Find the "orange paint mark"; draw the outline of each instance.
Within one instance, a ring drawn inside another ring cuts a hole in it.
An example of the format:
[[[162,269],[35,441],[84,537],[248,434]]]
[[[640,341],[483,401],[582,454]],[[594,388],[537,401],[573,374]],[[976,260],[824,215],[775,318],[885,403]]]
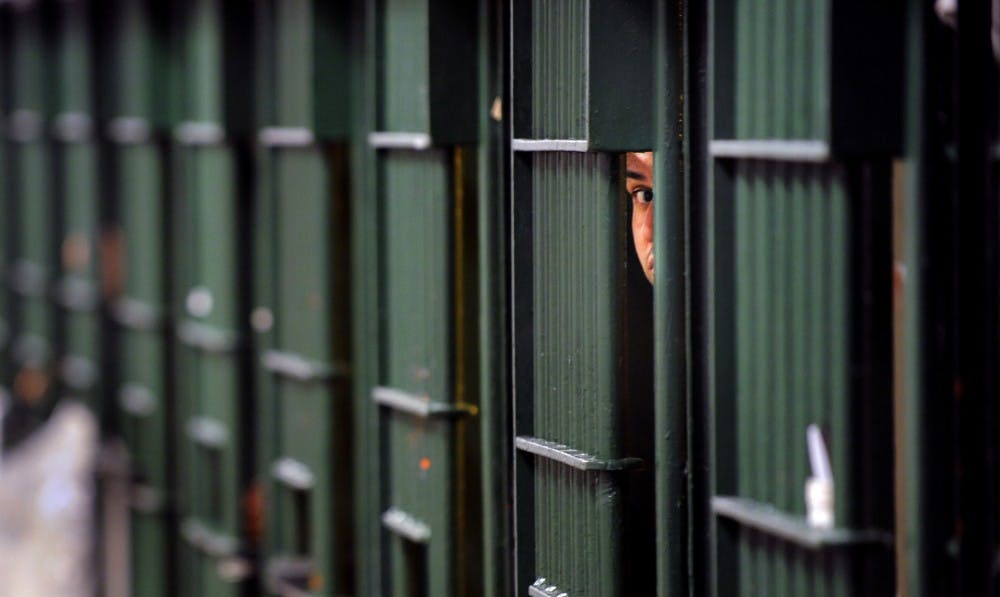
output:
[[[309,577],[308,586],[309,591],[317,591],[321,590],[324,584],[324,577],[320,574],[314,573]]]
[[[419,466],[422,471],[426,471],[430,469],[431,465],[431,460],[427,457],[423,457],[420,461]]]

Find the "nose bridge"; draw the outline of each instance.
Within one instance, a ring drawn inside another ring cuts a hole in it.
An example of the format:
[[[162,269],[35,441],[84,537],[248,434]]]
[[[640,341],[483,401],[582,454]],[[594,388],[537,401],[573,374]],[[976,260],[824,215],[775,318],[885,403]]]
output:
[[[654,223],[654,206],[650,205],[643,215],[643,219],[642,226],[644,235],[650,240],[652,240]]]

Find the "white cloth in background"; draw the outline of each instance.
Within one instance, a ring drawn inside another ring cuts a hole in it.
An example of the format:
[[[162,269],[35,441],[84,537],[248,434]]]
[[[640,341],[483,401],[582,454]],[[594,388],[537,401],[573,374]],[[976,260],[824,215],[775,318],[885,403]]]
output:
[[[34,597],[89,596],[93,594],[96,568],[93,551],[94,486],[93,475],[98,443],[98,433],[96,419],[83,404],[70,402],[59,405],[45,424],[16,448],[0,455],[0,595],[14,597]]]

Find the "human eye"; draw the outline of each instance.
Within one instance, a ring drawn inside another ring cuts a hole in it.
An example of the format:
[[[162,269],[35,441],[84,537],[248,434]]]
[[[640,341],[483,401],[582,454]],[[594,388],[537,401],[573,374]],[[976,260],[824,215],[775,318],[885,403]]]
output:
[[[635,201],[642,204],[648,204],[652,202],[654,198],[654,194],[651,188],[641,187],[632,191],[631,194],[634,200]]]

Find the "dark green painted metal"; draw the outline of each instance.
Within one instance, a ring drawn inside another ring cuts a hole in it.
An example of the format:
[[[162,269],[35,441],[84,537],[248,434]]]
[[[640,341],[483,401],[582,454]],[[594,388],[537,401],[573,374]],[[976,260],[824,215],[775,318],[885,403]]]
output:
[[[477,3],[454,3],[443,0],[379,0],[377,21],[379,62],[377,78],[379,89],[379,110],[377,127],[380,131],[428,134],[435,145],[447,145],[476,142],[478,138],[478,114],[481,109],[477,82]]]
[[[55,114],[51,126],[54,138],[52,158],[55,171],[56,238],[60,251],[60,265],[54,291],[56,301],[63,309],[60,325],[59,375],[63,391],[84,399],[96,415],[104,414],[104,405],[99,402],[99,298],[97,262],[98,176],[97,148],[93,135],[92,56],[87,2],[78,1],[61,5],[56,15],[54,55],[56,63],[56,74],[54,78]]]
[[[349,594],[353,580],[349,571],[350,525],[351,435],[349,431],[350,403],[346,398],[349,338],[346,297],[347,221],[344,153],[341,148],[307,146],[292,148],[270,148],[266,154],[270,195],[262,197],[261,208],[269,214],[266,264],[271,262],[271,281],[263,290],[271,296],[271,351],[259,354],[259,364],[275,377],[263,383],[261,395],[273,417],[273,450],[264,456],[271,481],[267,500],[271,533],[267,540],[267,553],[271,568],[282,560],[299,559],[305,564],[294,571],[311,589]],[[274,473],[280,462],[293,463],[312,480],[305,489]],[[302,255],[316,256],[303,263]]]
[[[906,15],[906,148],[899,179],[894,213],[896,277],[896,408],[897,434],[896,469],[897,505],[896,509],[898,594],[917,597],[958,592],[958,572],[953,543],[956,513],[954,427],[941,422],[953,418],[954,401],[943,397],[954,396],[956,373],[954,340],[941,342],[937,338],[954,338],[957,332],[952,318],[956,308],[954,250],[955,240],[954,157],[946,157],[946,147],[954,147],[955,127],[940,127],[942,114],[952,123],[957,107],[954,96],[932,91],[956,86],[954,33],[926,5],[909,1]]]
[[[455,400],[453,387],[451,246],[453,205],[449,152],[438,150],[427,152],[388,152],[382,155],[381,237],[384,244],[381,297],[386,325],[383,348],[384,384],[446,404]],[[425,547],[410,545],[405,537],[391,535],[386,539],[388,550],[384,571],[390,584],[386,594],[405,595],[415,591],[444,595],[453,594],[456,570],[454,470],[454,423],[448,420],[425,419],[383,408],[385,486],[382,490],[385,510],[394,507],[429,526],[431,536]]]
[[[512,594],[511,488],[511,439],[509,363],[510,351],[508,317],[508,238],[509,210],[500,180],[505,180],[510,156],[504,148],[508,104],[504,51],[509,33],[507,9],[503,4],[480,0],[479,87],[483,108],[499,99],[501,118],[494,118],[484,108],[479,111],[480,142],[478,149],[477,227],[478,231],[479,336],[478,340],[482,445],[483,594],[490,597]]]
[[[236,164],[235,152],[226,144],[195,147],[177,146],[175,212],[178,295],[174,311],[178,321],[178,348],[177,403],[180,413],[177,443],[181,444],[180,461],[183,519],[208,536],[208,547],[200,544],[198,533],[186,538],[182,569],[191,572],[186,590],[195,595],[236,594],[241,577],[232,582],[219,574],[219,563],[238,554],[228,549],[217,550],[210,546],[220,542],[228,546],[240,545],[242,499],[244,487],[243,426],[250,406],[241,390],[239,349],[241,322],[238,310],[239,269]],[[220,445],[208,444],[186,431],[202,420],[223,431],[225,439]]]
[[[114,0],[100,3],[95,7],[103,38],[96,41],[101,45],[102,61],[97,73],[100,88],[96,89],[99,113],[110,119],[125,117],[140,119],[150,129],[162,129],[171,126],[177,117],[177,88],[174,69],[176,64],[168,5],[147,0]]]
[[[163,508],[146,511],[133,505],[133,564],[132,569],[133,589],[138,593],[153,595],[170,595],[174,548],[168,508],[175,507],[175,480],[171,473],[175,443],[169,438],[174,420],[173,404],[168,383],[169,367],[168,328],[155,318],[151,326],[136,325],[134,320],[119,317],[120,366],[120,383],[113,397],[121,413],[118,418],[121,431],[130,448],[132,472],[136,480],[134,487],[161,493],[164,497]],[[164,163],[162,150],[157,144],[145,144],[114,146],[119,218],[124,241],[125,261],[123,293],[116,306],[131,303],[147,305],[156,313],[164,313],[167,307],[166,262],[166,210],[164,206]]]
[[[348,106],[351,86],[348,43],[349,3],[335,3],[312,0],[266,0],[259,3],[261,33],[257,43],[261,45],[260,61],[268,64],[259,66],[270,73],[269,86],[262,91],[273,96],[266,101],[270,108],[260,117],[263,124],[284,127],[305,127],[324,139],[342,139],[347,136],[350,124]]]
[[[626,5],[599,1],[546,0],[542,2],[514,2],[514,9],[523,25],[514,27],[516,54],[527,63],[522,70],[515,66],[515,137],[530,139],[566,139],[587,140],[589,149],[615,151],[647,149],[652,146],[652,2],[633,2]]]
[[[726,42],[735,52],[733,100],[737,125],[725,138],[767,140],[790,139],[822,141],[836,155],[875,155],[898,152],[901,145],[902,121],[898,106],[902,96],[900,2],[883,3],[873,10],[865,10],[853,3],[832,0],[804,5],[780,3],[776,1],[764,5],[745,2],[720,3],[716,9],[716,18],[735,23],[731,38]],[[781,89],[782,102],[772,102],[770,93]]]
[[[702,565],[698,560],[706,521],[692,518],[701,497],[695,491],[696,483],[703,483],[696,450],[690,447],[704,432],[704,428],[694,427],[698,401],[692,330],[695,315],[692,302],[698,299],[697,286],[704,279],[691,263],[698,231],[692,229],[699,191],[691,170],[701,167],[699,139],[689,140],[689,133],[698,126],[688,120],[696,113],[689,107],[701,100],[697,81],[688,79],[688,69],[696,69],[694,47],[689,48],[689,28],[698,26],[687,13],[691,7],[687,2],[658,3],[655,10],[654,65],[655,118],[654,174],[656,202],[655,221],[654,345],[654,427],[656,488],[657,592],[660,596],[704,593],[703,579],[693,573]]]
[[[523,169],[523,187],[515,183],[514,200],[526,206],[531,219],[520,223],[515,218],[515,251],[534,264],[529,273],[519,274],[515,261],[514,291],[523,297],[516,305],[526,305],[517,317],[531,317],[530,336],[515,337],[516,379],[525,380],[516,388],[517,435],[541,438],[604,459],[622,458],[618,400],[620,377],[620,261],[624,253],[624,214],[621,205],[616,159],[607,154],[560,152],[527,153],[514,167]],[[562,462],[522,453],[516,482],[517,530],[517,593],[524,593],[539,577],[569,593],[586,591],[598,594],[616,594],[625,586],[621,539],[621,485],[615,473],[578,470]],[[522,276],[530,276],[530,281],[521,284]]]
[[[379,340],[383,326],[378,303],[370,298],[379,294],[380,232],[378,201],[372,201],[378,190],[377,165],[378,152],[368,144],[368,134],[377,128],[377,71],[378,59],[376,0],[356,0],[352,4],[351,53],[352,107],[356,108],[352,118],[350,162],[352,166],[351,203],[351,269],[352,273],[351,312],[352,365],[353,383],[351,397],[353,410],[355,470],[354,476],[356,568],[356,589],[359,594],[382,595],[388,589],[381,562],[387,553],[383,546],[384,533],[379,523],[382,514],[380,489],[383,476],[380,468],[379,429],[379,408],[371,399],[371,388],[380,383],[381,372]]]
[[[765,139],[776,145],[791,139],[819,139],[830,149],[807,159],[815,164],[793,163],[806,157],[796,151],[717,153],[713,208],[717,285],[732,286],[732,292],[715,293],[718,307],[717,353],[734,352],[723,359],[715,385],[726,393],[714,400],[716,489],[775,507],[788,522],[804,514],[803,484],[809,475],[804,431],[811,422],[822,426],[834,469],[836,522],[846,528],[884,531],[892,526],[888,458],[870,459],[871,453],[888,454],[890,442],[888,359],[889,355],[888,217],[889,185],[888,155],[898,144],[898,122],[890,116],[874,123],[851,102],[880,95],[871,110],[876,113],[899,99],[892,75],[877,83],[848,47],[857,35],[876,36],[869,23],[849,25],[845,17],[852,8],[843,3],[789,7],[776,0],[760,6],[749,3],[714,4],[714,139]],[[732,578],[739,594],[792,595],[811,590],[831,595],[890,590],[892,579],[874,572],[875,560],[886,564],[887,548],[851,546],[835,553],[809,554],[749,518],[728,517],[716,525],[715,590],[724,595]],[[871,21],[886,27],[887,48],[876,60],[892,69],[898,63],[899,50],[893,46],[895,8],[879,7]],[[882,155],[865,163],[829,161],[829,155]],[[812,37],[800,36],[805,23],[815,23]],[[857,66],[857,81],[848,77],[848,63]]]
[[[15,374],[28,383],[14,384],[16,407],[25,407],[36,415],[43,415],[50,409],[55,384],[54,355],[56,349],[55,308],[47,297],[57,265],[54,239],[55,225],[52,219],[53,197],[50,154],[45,129],[52,107],[52,52],[48,16],[40,1],[12,7],[11,72],[11,105],[5,124],[5,132],[11,142],[8,146],[10,218],[13,224],[7,281],[13,293],[11,320],[13,335],[11,353]],[[9,438],[18,432],[8,432]],[[26,426],[21,432],[31,431]]]

